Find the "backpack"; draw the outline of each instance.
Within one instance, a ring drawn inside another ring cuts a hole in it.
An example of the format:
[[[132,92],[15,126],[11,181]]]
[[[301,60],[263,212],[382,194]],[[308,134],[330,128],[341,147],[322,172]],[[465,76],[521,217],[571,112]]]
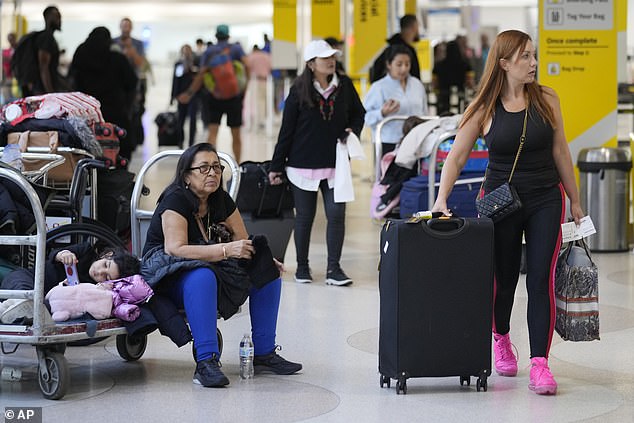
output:
[[[210,71],[204,74],[204,84],[208,91],[217,99],[229,99],[238,96],[246,87],[246,74],[243,63],[238,60],[232,60],[230,53],[230,46],[228,45],[220,52],[213,56],[209,64]]]
[[[45,31],[33,31],[21,37],[16,47],[11,60],[11,69],[12,73],[18,82],[23,85],[37,81],[39,78],[37,52],[35,41],[38,35]]]

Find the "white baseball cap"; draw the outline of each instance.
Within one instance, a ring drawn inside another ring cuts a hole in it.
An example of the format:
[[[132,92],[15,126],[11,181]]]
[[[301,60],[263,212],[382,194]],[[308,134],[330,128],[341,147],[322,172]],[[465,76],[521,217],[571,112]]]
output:
[[[334,49],[324,40],[313,40],[305,47],[304,56],[304,60],[307,62],[317,57],[322,58],[327,58],[335,55],[339,58],[342,54],[340,50]]]

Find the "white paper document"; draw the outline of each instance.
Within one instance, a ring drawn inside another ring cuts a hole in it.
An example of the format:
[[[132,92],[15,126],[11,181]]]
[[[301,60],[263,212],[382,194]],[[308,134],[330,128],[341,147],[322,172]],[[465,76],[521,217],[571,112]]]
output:
[[[577,226],[574,221],[562,224],[562,242],[568,242],[581,239],[596,233],[596,230],[590,217],[591,216],[585,216],[580,220],[580,224],[581,225]]]

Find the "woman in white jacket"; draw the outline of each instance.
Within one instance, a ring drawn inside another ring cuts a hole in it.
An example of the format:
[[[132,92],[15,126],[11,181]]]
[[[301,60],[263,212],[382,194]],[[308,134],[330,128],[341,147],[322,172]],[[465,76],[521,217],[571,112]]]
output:
[[[427,95],[422,82],[409,74],[412,59],[409,51],[405,46],[396,44],[388,48],[386,52],[387,75],[374,83],[370,88],[364,100],[364,106],[366,110],[365,122],[375,132],[377,124],[386,117],[393,115],[426,115],[428,111]],[[395,149],[402,137],[402,122],[395,120],[384,125],[381,132],[382,142],[382,155]]]

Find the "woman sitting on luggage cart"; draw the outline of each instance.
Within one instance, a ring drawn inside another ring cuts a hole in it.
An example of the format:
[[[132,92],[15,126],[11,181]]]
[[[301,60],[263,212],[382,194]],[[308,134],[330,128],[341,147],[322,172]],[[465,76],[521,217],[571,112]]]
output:
[[[292,374],[301,370],[302,364],[289,362],[277,354],[275,337],[281,290],[280,265],[256,243],[257,235],[253,240],[249,239],[241,216],[229,194],[222,187],[222,175],[223,167],[213,146],[207,143],[198,143],[185,150],[179,159],[174,180],[162,193],[148,229],[143,254],[142,275],[157,293],[167,296],[179,307],[184,307],[193,336],[197,362],[193,382],[208,387],[220,387],[228,384],[229,380],[221,371],[219,348],[216,332],[217,312],[227,319],[248,297],[255,354],[254,371],[268,371],[278,374]],[[256,264],[260,281],[250,272],[245,280],[244,267],[248,267],[250,262]]]
[[[447,199],[476,139],[483,133],[489,152],[489,162],[483,189],[486,194],[508,181],[518,150],[522,133],[525,126],[525,142],[512,178],[512,185],[518,192],[522,205],[521,209],[495,223],[495,247],[494,349],[496,372],[503,376],[516,376],[518,369],[517,360],[513,352],[509,336],[511,312],[519,275],[523,233],[526,241],[528,309],[528,322],[531,364],[529,388],[539,394],[555,394],[558,386],[548,366],[548,355],[553,333],[555,313],[554,283],[555,265],[561,241],[561,225],[565,217],[564,202],[564,190],[570,200],[572,216],[577,224],[583,216],[574,175],[570,151],[565,137],[563,120],[558,97],[553,89],[538,84],[535,78],[537,67],[534,45],[528,34],[511,29],[498,34],[489,53],[479,91],[465,112],[452,148],[443,167],[438,195],[432,210],[450,214],[447,208]]]

